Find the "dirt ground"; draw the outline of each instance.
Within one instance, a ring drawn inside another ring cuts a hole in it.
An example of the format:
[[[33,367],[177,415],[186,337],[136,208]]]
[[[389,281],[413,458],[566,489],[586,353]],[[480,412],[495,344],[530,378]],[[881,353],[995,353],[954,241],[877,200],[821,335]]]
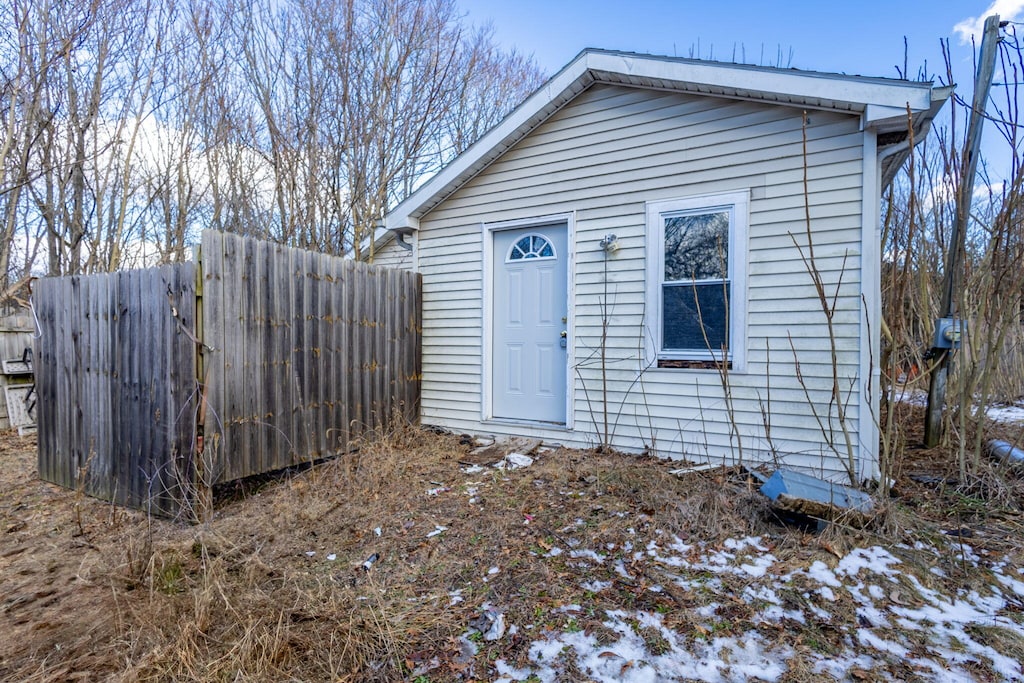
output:
[[[40,481],[37,477],[34,437],[0,436],[0,620],[4,636],[0,641],[0,672],[8,681],[43,670],[50,679],[87,680],[115,672],[103,652],[118,636],[118,596],[108,584],[119,568],[108,566],[132,526],[142,519]],[[71,667],[65,662],[68,654],[74,659]]]
[[[752,537],[770,551],[771,573],[794,575],[819,565],[838,571],[856,547],[883,547],[896,554],[916,579],[901,582],[883,601],[900,605],[923,604],[929,595],[989,594],[994,569],[1022,566],[1021,488],[1015,479],[997,477],[967,486],[953,481],[948,454],[908,450],[893,500],[867,530],[831,525],[823,531],[772,512],[752,481],[738,467],[682,479],[669,475],[670,464],[654,459],[562,449],[535,454],[536,462],[523,470],[465,469],[469,448],[465,439],[404,428],[350,457],[220,490],[214,519],[200,526],[154,519],[42,482],[36,476],[34,438],[0,435],[0,679],[11,681],[118,680],[406,680],[419,682],[455,680],[630,680],[626,672],[669,662],[673,649],[706,648],[712,643],[763,641],[766,658],[780,652],[779,675],[762,674],[766,680],[844,679],[826,666],[828,658],[850,657],[846,680],[944,680],[930,664],[958,651],[957,643],[939,648],[894,627],[884,633],[926,664],[875,647],[868,659],[855,657],[865,611],[856,593],[827,601],[825,616],[798,618],[786,598],[779,603],[792,616],[764,619],[766,600],[743,599],[744,594],[767,595],[758,573],[718,570],[711,561],[694,570],[645,548],[664,548],[671,537],[694,563]],[[977,645],[958,666],[977,680],[1021,680],[998,657],[1024,659],[1024,601],[1005,598],[997,616],[1004,629],[966,627]],[[563,649],[557,664],[539,660],[536,642],[572,636],[586,637],[606,663],[624,638],[615,619],[629,622],[648,654],[623,664],[617,678]],[[707,674],[677,676],[677,680],[736,680],[741,670],[735,653]],[[820,599],[815,591],[792,588],[810,580],[802,573],[797,584],[787,578],[793,604]]]

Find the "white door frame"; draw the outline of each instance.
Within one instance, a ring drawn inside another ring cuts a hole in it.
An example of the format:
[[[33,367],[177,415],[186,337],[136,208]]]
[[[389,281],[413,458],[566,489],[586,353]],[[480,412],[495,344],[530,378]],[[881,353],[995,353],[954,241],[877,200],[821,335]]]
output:
[[[482,285],[482,336],[481,417],[483,421],[514,422],[542,425],[549,428],[572,430],[574,425],[574,330],[575,212],[565,213],[481,224],[483,260]],[[548,225],[563,222],[566,226],[567,248],[566,278],[567,314],[566,329],[567,333],[566,362],[566,415],[564,427],[541,422],[521,420],[495,419],[493,415],[493,403],[492,396],[494,297],[493,287],[494,267],[494,232]]]

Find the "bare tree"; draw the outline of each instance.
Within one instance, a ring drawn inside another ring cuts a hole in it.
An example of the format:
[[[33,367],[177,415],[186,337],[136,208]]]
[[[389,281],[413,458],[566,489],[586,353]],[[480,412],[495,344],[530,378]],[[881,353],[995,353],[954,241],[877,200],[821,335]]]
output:
[[[468,27],[452,0],[212,0],[70,0],[66,2],[7,0],[1,11],[9,30],[0,45],[3,127],[0,136],[0,270],[4,292],[33,269],[54,274],[86,273],[187,258],[186,246],[203,227],[259,236],[298,246],[367,258],[361,247],[384,212],[496,122],[541,81],[533,61],[495,47],[491,30]]]
[[[968,323],[947,394],[953,409],[948,414],[948,433],[959,450],[960,479],[968,485],[977,470],[985,436],[986,409],[992,402],[1020,400],[1024,365],[1024,216],[1024,169],[1017,87],[1024,68],[1024,53],[1011,25],[998,49],[1004,80],[990,98],[989,124],[1002,134],[1009,161],[1007,169],[981,167],[985,190],[976,193],[968,227],[961,285],[954,293],[959,314]],[[909,165],[889,190],[883,209],[882,255],[883,334],[882,377],[888,400],[883,406],[881,421],[887,448],[895,453],[906,438],[893,402],[901,392],[922,388],[933,360],[927,354],[939,305],[942,272],[949,248],[957,194],[963,171],[964,132],[958,125],[970,105],[957,95],[945,125],[937,126],[913,152]],[[947,71],[943,80],[952,81],[947,58]]]

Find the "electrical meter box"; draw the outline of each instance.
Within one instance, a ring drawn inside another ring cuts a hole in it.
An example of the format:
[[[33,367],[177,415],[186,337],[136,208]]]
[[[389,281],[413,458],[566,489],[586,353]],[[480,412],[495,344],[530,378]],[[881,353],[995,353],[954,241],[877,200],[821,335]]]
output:
[[[936,321],[935,335],[933,343],[933,348],[942,349],[956,349],[960,348],[962,336],[966,327],[966,323],[962,319],[956,318],[941,318]]]

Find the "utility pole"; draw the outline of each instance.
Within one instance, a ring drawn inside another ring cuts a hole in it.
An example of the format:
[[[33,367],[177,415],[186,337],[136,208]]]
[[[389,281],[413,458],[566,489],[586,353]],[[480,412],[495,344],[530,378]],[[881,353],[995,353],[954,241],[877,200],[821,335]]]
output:
[[[960,274],[978,160],[981,135],[985,111],[994,71],[1000,24],[999,15],[991,15],[985,21],[979,61],[974,86],[974,93],[963,157],[962,174],[956,204],[956,212],[944,277],[940,317],[950,319],[956,318],[956,296],[961,280]],[[932,349],[933,357],[939,358],[930,376],[928,400],[925,422],[924,446],[930,448],[936,446],[942,437],[942,421],[947,381],[954,344],[947,347],[936,347]]]

